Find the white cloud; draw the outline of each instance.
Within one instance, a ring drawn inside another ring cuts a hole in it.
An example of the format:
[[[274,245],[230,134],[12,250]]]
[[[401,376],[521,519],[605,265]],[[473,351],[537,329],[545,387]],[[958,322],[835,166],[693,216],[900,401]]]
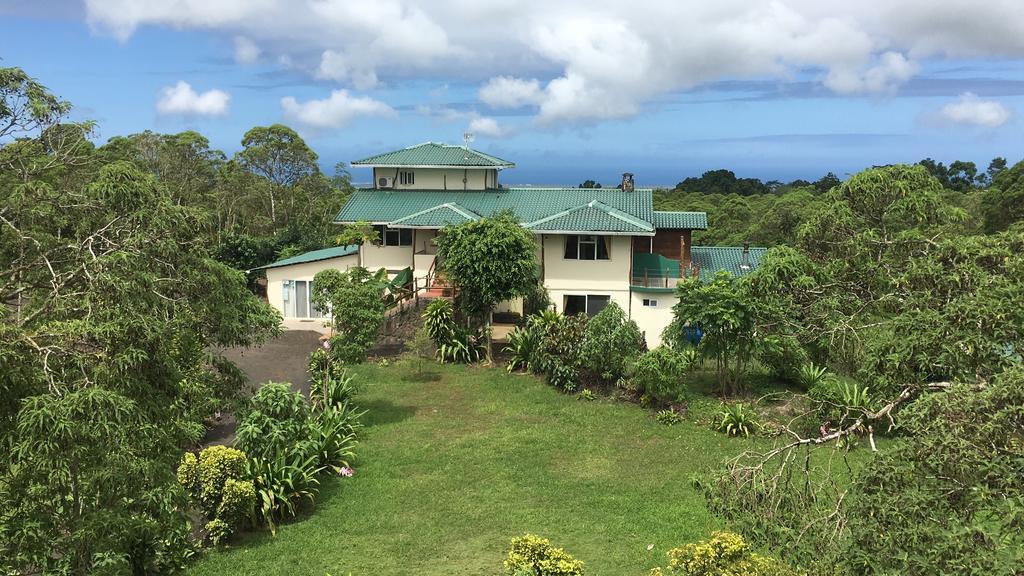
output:
[[[186,81],[178,81],[175,85],[162,88],[156,106],[158,113],[162,115],[205,116],[219,116],[227,113],[230,99],[230,95],[225,91],[213,89],[198,94]]]
[[[969,92],[961,95],[957,102],[945,105],[940,111],[941,118],[949,122],[974,125],[989,128],[996,128],[1008,122],[1013,114],[999,102],[992,100],[981,100],[974,94]]]
[[[495,119],[488,117],[476,117],[471,120],[468,126],[468,131],[476,135],[495,138],[505,136],[508,132],[505,128],[499,125]]]
[[[434,0],[426,4],[409,0],[309,0],[299,3],[282,0],[84,0],[91,26],[126,39],[140,26],[164,26],[205,30],[249,39],[271,61],[286,59],[296,69],[318,78],[361,89],[393,81],[450,79],[480,83],[479,100],[492,107],[533,107],[542,122],[584,121],[634,115],[643,104],[667,94],[723,79],[766,78],[788,79],[808,72],[820,77],[823,88],[841,94],[891,94],[917,73],[918,63],[929,59],[1024,58],[1024,2],[1014,0],[866,0],[774,0],[766,3],[747,0],[563,0],[555,4],[547,0]]]
[[[880,58],[877,64],[862,71],[840,68],[833,68],[824,81],[824,85],[834,91],[841,94],[871,93],[876,94],[893,92],[901,85],[911,79],[918,70],[918,65],[899,53],[893,52],[885,52]]]
[[[320,64],[315,74],[316,78],[342,82],[350,80],[354,87],[361,90],[370,89],[377,85],[378,81],[375,71],[356,61],[352,62],[350,57],[342,53],[331,50],[326,50],[322,53]]]
[[[474,110],[459,110],[443,106],[418,105],[415,109],[418,114],[431,118],[437,122],[447,124],[468,121],[465,131],[484,137],[499,138],[507,136],[513,133],[512,128],[499,124],[494,118],[483,116]]]
[[[234,58],[237,64],[251,64],[256,62],[259,58],[261,54],[261,50],[255,42],[244,36],[236,36],[234,39]]]
[[[355,118],[364,116],[393,117],[397,115],[395,111],[385,103],[366,96],[358,97],[351,96],[347,90],[333,90],[328,98],[320,100],[311,100],[301,103],[291,96],[281,98],[281,106],[285,117],[291,120],[313,128],[338,128],[346,125]]]
[[[540,82],[536,79],[522,79],[506,76],[500,76],[489,79],[479,90],[478,95],[481,101],[492,107],[499,108],[516,108],[526,105],[536,105],[542,102],[544,96],[540,86]]]

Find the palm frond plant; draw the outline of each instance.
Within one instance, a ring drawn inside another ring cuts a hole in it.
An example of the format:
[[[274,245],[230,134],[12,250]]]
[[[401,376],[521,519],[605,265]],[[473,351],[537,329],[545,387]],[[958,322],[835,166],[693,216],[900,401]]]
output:
[[[746,409],[742,403],[725,405],[723,410],[720,414],[721,418],[717,426],[717,430],[731,436],[738,436],[742,434],[745,438],[757,429],[758,425],[750,411]]]
[[[456,328],[456,324],[454,314],[454,309],[450,301],[443,299],[434,299],[425,309],[423,315],[424,325],[427,331],[430,336],[438,346],[448,342],[455,336]]]

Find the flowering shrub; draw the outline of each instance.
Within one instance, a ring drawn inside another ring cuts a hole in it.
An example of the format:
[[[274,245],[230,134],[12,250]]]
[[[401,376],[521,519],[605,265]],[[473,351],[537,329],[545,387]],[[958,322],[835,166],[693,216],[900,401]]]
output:
[[[584,576],[584,562],[575,559],[561,548],[552,547],[549,540],[530,534],[512,539],[511,546],[504,564],[507,576]]]
[[[683,576],[796,576],[800,574],[776,559],[754,553],[741,536],[728,532],[714,532],[710,539],[694,544],[688,544],[668,551],[669,563],[667,569],[656,568],[650,572],[650,576],[678,575]]]
[[[248,479],[246,455],[239,450],[223,446],[210,446],[197,454],[189,452],[184,455],[177,471],[178,481],[191,495],[204,517],[208,519],[207,532],[214,544],[222,543],[245,519],[252,511],[256,498],[253,482]]]

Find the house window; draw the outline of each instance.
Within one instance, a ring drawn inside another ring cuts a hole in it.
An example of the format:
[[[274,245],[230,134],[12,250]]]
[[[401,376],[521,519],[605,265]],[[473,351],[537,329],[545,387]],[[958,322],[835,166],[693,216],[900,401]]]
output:
[[[413,242],[413,230],[404,228],[403,229],[393,228],[389,228],[385,226],[374,226],[380,237],[381,246],[412,246]]]
[[[564,302],[564,314],[567,316],[584,313],[592,317],[606,307],[610,300],[610,296],[604,295],[566,295]]]
[[[607,242],[607,238],[603,236],[589,235],[569,235],[565,237],[565,245],[564,258],[576,260],[608,260],[609,256]]]
[[[643,299],[642,304],[644,307],[648,307],[657,308],[658,306],[658,300],[654,299]]]
[[[415,185],[414,171],[400,171],[399,174],[399,181],[401,185]]]
[[[282,295],[284,316],[292,318],[322,318],[328,316],[327,311],[320,310],[312,303],[313,285],[312,281],[283,280],[282,285]]]

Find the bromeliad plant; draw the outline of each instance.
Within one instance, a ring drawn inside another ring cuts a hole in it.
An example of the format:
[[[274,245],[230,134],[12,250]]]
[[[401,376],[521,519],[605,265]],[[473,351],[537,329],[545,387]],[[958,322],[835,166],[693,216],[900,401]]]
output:
[[[301,502],[307,500],[312,504],[319,490],[318,474],[324,469],[317,464],[317,454],[304,454],[299,451],[280,452],[269,458],[254,458],[249,463],[249,474],[255,484],[258,517],[276,536],[276,529],[279,522],[289,517],[294,517]]]
[[[745,438],[757,429],[758,425],[753,416],[750,410],[745,409],[744,404],[738,403],[736,404],[726,405],[720,414],[721,418],[717,426],[717,430],[731,436],[738,436],[742,434]]]
[[[509,373],[520,369],[534,372],[537,354],[541,341],[542,331],[535,325],[529,323],[525,326],[518,327],[509,334],[507,347],[503,351],[511,356],[506,367]]]
[[[827,369],[822,366],[818,366],[813,363],[807,363],[800,367],[797,377],[799,385],[805,390],[810,390],[823,383],[828,375]]]

